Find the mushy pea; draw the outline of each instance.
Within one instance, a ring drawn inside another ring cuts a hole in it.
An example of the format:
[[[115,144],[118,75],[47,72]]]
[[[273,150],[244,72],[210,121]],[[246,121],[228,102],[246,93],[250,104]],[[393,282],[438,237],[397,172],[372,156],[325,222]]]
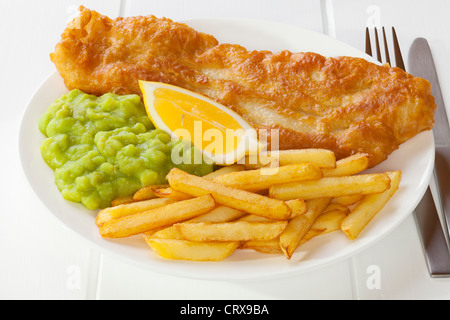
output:
[[[112,200],[118,197],[130,195],[145,185],[168,183],[165,178],[170,169],[176,167],[192,174],[201,176],[213,171],[213,165],[204,162],[197,164],[193,161],[185,161],[180,164],[174,164],[171,155],[173,150],[180,150],[180,158],[192,160],[198,151],[193,146],[179,148],[184,141],[172,141],[167,133],[153,126],[138,95],[118,95],[109,93],[99,97],[86,94],[78,90],[72,90],[55,101],[39,121],[39,129],[47,138],[41,143],[41,153],[44,160],[55,172],[55,183],[66,200],[82,203],[87,209],[99,209],[110,205]]]

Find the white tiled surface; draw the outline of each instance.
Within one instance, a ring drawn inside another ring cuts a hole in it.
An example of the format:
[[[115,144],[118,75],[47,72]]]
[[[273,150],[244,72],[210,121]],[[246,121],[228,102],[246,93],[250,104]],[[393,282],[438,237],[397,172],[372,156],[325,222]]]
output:
[[[0,142],[4,147],[2,156],[0,192],[2,203],[0,230],[0,299],[450,299],[450,279],[431,279],[428,275],[413,217],[407,219],[389,235],[358,255],[310,272],[281,279],[237,281],[206,281],[180,278],[151,272],[128,264],[99,252],[83,239],[64,227],[57,221],[32,192],[23,175],[18,156],[17,137],[20,120],[27,101],[41,82],[54,68],[48,57],[66,24],[80,4],[111,16],[152,14],[178,20],[197,18],[232,17],[271,20],[326,33],[361,49],[364,45],[363,29],[367,24],[380,23],[388,27],[395,25],[405,53],[416,36],[426,36],[433,48],[445,99],[450,106],[450,75],[448,62],[450,21],[447,16],[450,9],[450,2],[443,0],[417,1],[355,0],[328,0],[316,1],[281,0],[277,1],[263,0],[169,0],[165,1],[123,0],[97,0],[75,1],[48,0],[34,1],[0,1],[0,31],[2,46],[0,63],[2,99],[0,126]]]

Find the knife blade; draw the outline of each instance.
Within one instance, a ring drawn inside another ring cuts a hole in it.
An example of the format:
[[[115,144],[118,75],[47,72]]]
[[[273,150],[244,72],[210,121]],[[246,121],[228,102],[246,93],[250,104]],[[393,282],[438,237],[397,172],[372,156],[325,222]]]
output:
[[[415,211],[416,220],[427,257],[428,266],[432,277],[446,277],[450,276],[450,255],[447,240],[443,231],[444,229],[448,237],[450,226],[450,127],[432,54],[427,40],[423,38],[418,38],[414,40],[409,52],[408,63],[408,72],[415,76],[426,79],[432,84],[432,93],[435,99],[437,107],[435,114],[435,124],[433,128],[433,133],[435,145],[435,159],[434,176],[439,194],[433,197],[429,187]],[[444,225],[441,224],[436,207],[435,201],[439,201],[443,212]]]

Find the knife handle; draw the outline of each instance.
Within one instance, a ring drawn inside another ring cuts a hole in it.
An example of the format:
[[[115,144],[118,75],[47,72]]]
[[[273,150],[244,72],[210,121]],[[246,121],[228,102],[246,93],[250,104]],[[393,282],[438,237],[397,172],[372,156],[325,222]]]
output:
[[[443,212],[443,216],[445,221],[445,227],[447,235],[449,237],[450,223],[450,147],[440,147],[436,146],[435,161],[434,174],[434,178],[438,187],[438,192]]]
[[[450,277],[450,254],[435,204],[430,188],[428,187],[424,196],[415,210],[416,223],[419,231],[429,271],[431,277]]]

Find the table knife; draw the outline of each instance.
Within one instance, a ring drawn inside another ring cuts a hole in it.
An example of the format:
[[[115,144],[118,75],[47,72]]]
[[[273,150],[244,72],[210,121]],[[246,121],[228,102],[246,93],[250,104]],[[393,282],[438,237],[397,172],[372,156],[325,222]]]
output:
[[[416,220],[424,249],[431,277],[450,277],[450,255],[446,235],[448,236],[448,232],[450,224],[450,130],[449,123],[442,96],[432,54],[427,40],[423,38],[418,38],[414,40],[409,52],[408,67],[408,72],[415,76],[426,79],[431,83],[432,89],[432,93],[436,101],[437,107],[435,114],[435,124],[433,128],[433,133],[435,145],[435,157],[434,176],[439,194],[433,197],[429,187],[423,198],[415,210]],[[441,224],[437,207],[441,207],[443,211],[443,224]],[[435,201],[439,201],[437,206]]]

